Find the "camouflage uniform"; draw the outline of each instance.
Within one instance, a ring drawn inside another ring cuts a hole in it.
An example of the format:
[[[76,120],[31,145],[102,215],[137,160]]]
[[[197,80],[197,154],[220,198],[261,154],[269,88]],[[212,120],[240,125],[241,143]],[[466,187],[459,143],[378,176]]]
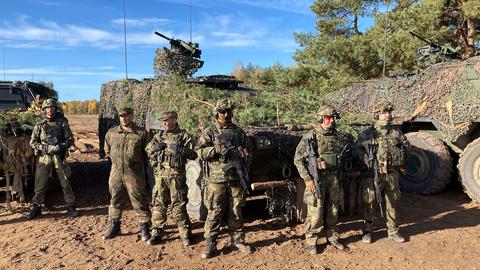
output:
[[[194,150],[194,142],[192,136],[182,129],[178,125],[171,130],[165,131],[161,131],[154,136],[151,142],[147,145],[146,150],[151,165],[154,169],[155,173],[155,185],[153,189],[153,203],[154,205],[152,213],[152,237],[161,234],[167,221],[167,208],[170,201],[172,205],[172,212],[173,218],[177,225],[182,239],[186,239],[190,236],[191,230],[191,224],[186,210],[187,198],[187,191],[185,169],[187,159],[196,159],[197,154]]]
[[[363,177],[360,178],[360,186],[362,197],[364,217],[364,226],[363,230],[364,234],[371,234],[374,217],[374,208],[377,203],[375,198],[374,175],[373,168],[370,168],[368,164],[368,148],[373,147],[373,149],[377,149],[375,158],[379,164],[384,164],[386,175],[379,170],[378,175],[382,194],[385,205],[386,221],[389,237],[398,233],[398,229],[397,204],[401,195],[399,184],[399,176],[400,168],[405,164],[405,151],[408,151],[409,144],[406,138],[401,131],[389,124],[384,123],[380,125],[379,124],[367,129],[360,134],[355,143],[353,153],[355,157],[363,163]]]
[[[204,236],[209,246],[215,244],[220,230],[221,224],[224,214],[227,214],[228,227],[234,244],[241,250],[245,252],[251,252],[251,248],[245,245],[245,234],[243,230],[242,208],[245,204],[245,192],[240,182],[239,176],[234,167],[224,172],[225,163],[217,149],[219,142],[218,136],[221,134],[227,136],[233,145],[239,149],[243,154],[245,159],[248,159],[248,153],[251,153],[251,144],[243,129],[232,123],[225,123],[221,124],[217,121],[211,126],[206,128],[202,133],[199,139],[198,152],[200,158],[206,161],[206,173],[205,177],[206,185],[204,193],[204,203],[208,211],[204,227],[205,232]],[[230,100],[218,100],[215,110],[220,110],[226,108],[231,111],[233,107]],[[201,255],[204,259],[210,256],[204,256],[207,252]]]
[[[145,173],[146,155],[144,150],[149,140],[149,134],[143,129],[138,127],[132,123],[132,131],[128,131],[119,126],[114,127],[109,130],[105,137],[105,151],[107,156],[111,159],[112,165],[109,178],[109,189],[111,196],[109,211],[109,216],[111,220],[120,220],[123,209],[126,203],[125,196],[128,195],[141,224],[150,222],[150,211],[146,196],[146,184]]]
[[[319,234],[325,227],[326,236],[330,243],[338,243],[338,234],[336,225],[338,217],[340,192],[340,164],[337,164],[337,155],[341,153],[344,146],[344,138],[334,129],[330,130],[326,130],[319,126],[305,134],[296,149],[294,161],[300,176],[305,181],[314,181],[308,170],[308,140],[312,140],[317,149],[316,157],[327,162],[327,169],[318,169],[321,191],[321,200],[318,199],[316,194],[311,192],[306,189],[304,195],[304,201],[307,205],[307,217],[305,223],[305,230],[306,244],[309,246],[316,246]]]
[[[48,180],[53,168],[59,179],[67,205],[74,206],[75,202],[75,197],[70,183],[68,178],[69,174],[69,168],[64,164],[68,149],[73,143],[73,136],[69,126],[68,121],[57,113],[54,118],[42,120],[36,124],[33,130],[30,142],[31,147],[35,150],[38,156],[38,161],[35,174],[35,194],[32,200],[34,205],[40,205],[44,203]],[[50,98],[43,103],[52,107],[57,107],[56,101],[52,101]],[[58,151],[54,150],[57,144],[59,146]],[[44,110],[46,106],[42,106]]]

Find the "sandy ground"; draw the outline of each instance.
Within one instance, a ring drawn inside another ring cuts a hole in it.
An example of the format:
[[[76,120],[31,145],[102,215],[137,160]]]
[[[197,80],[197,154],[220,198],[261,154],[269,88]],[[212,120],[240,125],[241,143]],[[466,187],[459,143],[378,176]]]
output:
[[[448,190],[434,196],[403,194],[399,210],[402,224],[401,231],[408,238],[406,243],[398,244],[387,238],[384,226],[379,222],[374,235],[374,242],[368,245],[360,242],[359,230],[362,224],[357,217],[342,217],[338,228],[348,249],[342,252],[325,245],[325,240],[321,239],[321,254],[308,256],[304,249],[302,224],[284,227],[265,217],[264,204],[250,201],[244,211],[246,222],[247,241],[256,249],[250,256],[230,247],[230,239],[224,233],[219,242],[219,255],[209,260],[201,260],[200,255],[204,248],[202,223],[194,223],[194,246],[183,247],[173,222],[169,220],[166,239],[158,246],[151,247],[138,239],[138,226],[134,211],[126,210],[122,220],[122,236],[104,242],[100,238],[108,225],[107,211],[109,199],[108,186],[108,166],[106,162],[98,159],[95,150],[98,145],[96,137],[96,116],[69,116],[70,121],[76,137],[87,146],[87,151],[74,151],[69,158],[72,169],[72,182],[81,216],[73,219],[66,216],[63,198],[60,191],[50,193],[47,197],[47,206],[41,218],[32,222],[23,217],[29,210],[29,205],[14,204],[16,213],[7,213],[4,204],[0,204],[0,269],[196,269],[414,269],[480,269],[480,207],[469,200],[458,185],[452,184]]]

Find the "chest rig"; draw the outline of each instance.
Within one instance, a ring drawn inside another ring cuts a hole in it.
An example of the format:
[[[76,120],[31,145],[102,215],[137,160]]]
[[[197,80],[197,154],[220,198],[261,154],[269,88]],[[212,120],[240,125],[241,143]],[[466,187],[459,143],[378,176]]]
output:
[[[338,157],[342,151],[343,146],[341,141],[336,132],[327,133],[323,134],[318,132],[314,136],[316,137],[317,147],[318,156],[320,160],[325,161],[326,165],[327,165],[327,169],[335,169],[341,165],[339,161]]]
[[[159,163],[165,168],[172,168],[178,170],[185,170],[185,165],[187,161],[185,157],[182,152],[183,148],[185,147],[182,134],[184,133],[179,129],[178,129],[171,132],[161,131],[160,136],[161,140],[167,145],[166,149],[162,151],[158,157],[159,159]]]

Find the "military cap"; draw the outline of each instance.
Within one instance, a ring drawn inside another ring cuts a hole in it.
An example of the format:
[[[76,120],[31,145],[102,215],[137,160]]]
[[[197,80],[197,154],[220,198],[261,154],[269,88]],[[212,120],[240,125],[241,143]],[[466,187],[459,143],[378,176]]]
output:
[[[133,109],[128,107],[127,108],[123,108],[119,109],[118,114],[119,112],[119,116],[126,115],[133,115]]]
[[[58,108],[58,102],[54,99],[46,99],[44,102],[43,100],[42,107],[40,108],[44,109],[50,107]]]
[[[166,111],[162,113],[162,118],[161,116],[160,120],[166,120],[170,118],[178,118],[178,115],[176,111]]]

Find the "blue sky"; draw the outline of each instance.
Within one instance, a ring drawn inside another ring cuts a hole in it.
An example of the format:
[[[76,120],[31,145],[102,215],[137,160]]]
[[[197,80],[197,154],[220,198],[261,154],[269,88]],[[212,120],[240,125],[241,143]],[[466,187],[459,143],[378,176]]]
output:
[[[0,0],[2,11],[0,21],[0,44],[5,49],[0,52],[5,58],[6,80],[43,80],[54,83],[62,101],[92,99],[99,99],[100,86],[104,82],[125,78],[123,36],[123,0]],[[292,55],[298,47],[293,38],[293,32],[314,32],[315,17],[310,8],[313,0],[192,0],[192,28],[193,42],[199,42],[205,66],[194,75],[229,74],[237,62],[250,63],[264,67],[279,63],[285,66],[293,64]],[[140,79],[153,76],[153,59],[156,47],[169,46],[166,41],[153,34],[156,30],[169,36],[189,40],[189,0],[126,0],[127,10],[128,77]],[[3,65],[1,66],[0,80],[3,80]]]

